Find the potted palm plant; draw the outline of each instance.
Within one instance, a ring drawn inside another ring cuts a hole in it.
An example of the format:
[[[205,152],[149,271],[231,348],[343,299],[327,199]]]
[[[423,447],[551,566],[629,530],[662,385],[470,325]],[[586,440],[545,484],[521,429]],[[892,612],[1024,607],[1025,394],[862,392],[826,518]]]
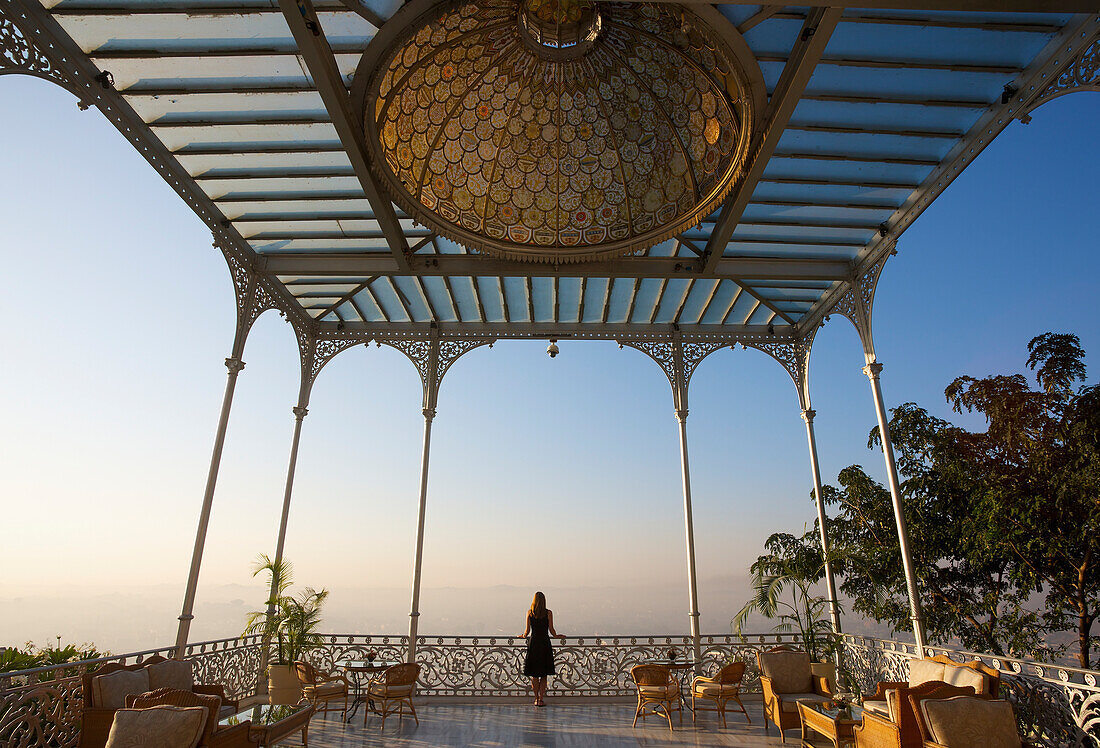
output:
[[[249,612],[244,635],[262,635],[269,662],[267,670],[270,704],[296,704],[303,697],[293,666],[294,661],[303,659],[305,654],[321,645],[323,639],[317,631],[321,622],[321,609],[329,591],[305,588],[296,595],[289,594],[293,584],[291,564],[284,559],[275,561],[261,553],[253,569],[253,576],[266,573],[272,594],[267,601],[266,610]]]
[[[828,602],[826,598],[813,594],[812,586],[822,575],[820,550],[814,554],[777,552],[786,536],[772,535],[766,544],[772,552],[759,558],[750,566],[752,595],[733,620],[735,632],[740,636],[749,616],[755,612],[775,621],[774,632],[797,633],[802,645],[810,656],[812,673],[827,679],[832,692],[836,692],[836,663],[830,660],[836,655],[838,644],[828,617]],[[789,591],[789,600],[783,594]]]

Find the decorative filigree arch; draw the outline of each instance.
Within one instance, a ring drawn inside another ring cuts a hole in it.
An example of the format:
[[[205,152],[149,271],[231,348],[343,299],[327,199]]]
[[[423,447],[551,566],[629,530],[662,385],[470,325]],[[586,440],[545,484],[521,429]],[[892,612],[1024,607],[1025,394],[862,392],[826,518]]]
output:
[[[75,84],[56,66],[48,55],[31,40],[18,23],[20,10],[5,2],[0,8],[0,75],[11,74],[22,74],[37,77],[59,85],[80,99],[84,108],[84,98]]]
[[[298,407],[305,408],[308,404],[314,382],[322,368],[341,352],[357,345],[366,345],[370,340],[369,336],[355,333],[329,332],[313,333],[302,331],[296,326],[296,333],[298,340],[301,364],[301,380]]]
[[[895,244],[891,243],[886,246],[875,261],[858,276],[852,279],[846,292],[830,310],[830,314],[840,314],[848,318],[855,327],[859,335],[867,363],[871,363],[876,360],[872,331],[872,316],[873,304],[878,281],[887,260],[896,253]]]
[[[750,347],[766,353],[779,363],[790,376],[796,388],[799,400],[800,408],[804,411],[810,408],[808,373],[809,360],[813,342],[818,328],[814,327],[802,336],[794,339],[748,338],[741,341],[742,347]]]
[[[1025,123],[1030,121],[1030,114],[1038,107],[1061,96],[1071,93],[1087,91],[1100,92],[1100,28],[1098,28],[1091,40],[1084,43],[1057,76],[1031,100],[1024,111],[1019,115],[1019,119]]]
[[[232,357],[238,359],[242,357],[246,339],[256,320],[265,312],[272,309],[281,310],[274,293],[267,285],[270,281],[252,270],[242,257],[229,244],[215,235],[213,245],[221,251],[228,265],[234,287],[236,303],[236,325],[232,352]]]
[[[728,343],[711,341],[683,340],[678,333],[665,340],[642,339],[622,339],[618,341],[620,347],[628,346],[644,353],[660,366],[668,379],[673,391],[675,410],[686,418],[688,408],[688,392],[691,377],[701,361],[712,353],[722,348],[727,347]]]
[[[424,393],[423,410],[426,418],[434,418],[437,404],[438,388],[444,376],[455,361],[468,352],[484,345],[492,346],[496,338],[441,338],[436,327],[428,334],[417,338],[376,336],[375,340],[378,345],[385,344],[402,352],[413,364],[420,376]]]

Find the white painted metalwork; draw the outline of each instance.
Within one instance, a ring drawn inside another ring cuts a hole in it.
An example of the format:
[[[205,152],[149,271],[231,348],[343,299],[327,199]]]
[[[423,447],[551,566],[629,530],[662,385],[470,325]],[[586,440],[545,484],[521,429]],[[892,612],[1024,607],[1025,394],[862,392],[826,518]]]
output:
[[[1028,740],[1041,745],[1100,747],[1100,672],[989,654],[968,652],[928,645],[925,655],[945,654],[958,661],[979,660],[1001,672],[1003,695],[1012,702]],[[164,648],[0,675],[0,744],[21,748],[42,745],[76,748],[82,699],[81,672],[107,662],[137,663],[154,654],[171,655],[173,648]],[[419,637],[417,650],[423,667],[419,692],[423,696],[499,697],[524,695],[529,685],[522,675],[523,640],[508,637],[443,635]],[[593,697],[628,697],[634,693],[628,670],[640,661],[666,657],[669,648],[682,652],[693,644],[691,638],[678,635],[571,637],[557,646],[558,673],[550,685],[557,694]],[[259,636],[189,644],[184,658],[195,663],[196,682],[223,684],[232,698],[247,698],[259,693],[256,675],[261,646]],[[879,681],[906,680],[909,660],[917,656],[914,643],[842,635],[845,662],[864,693],[871,693]],[[797,636],[772,634],[748,634],[743,637],[705,634],[702,638],[702,670],[708,673],[732,658],[746,663],[745,691],[758,691],[756,652],[781,644],[798,645]],[[385,660],[398,660],[407,649],[407,638],[356,634],[324,634],[322,647],[309,655],[314,664],[331,669],[341,660],[362,660],[372,651]]]

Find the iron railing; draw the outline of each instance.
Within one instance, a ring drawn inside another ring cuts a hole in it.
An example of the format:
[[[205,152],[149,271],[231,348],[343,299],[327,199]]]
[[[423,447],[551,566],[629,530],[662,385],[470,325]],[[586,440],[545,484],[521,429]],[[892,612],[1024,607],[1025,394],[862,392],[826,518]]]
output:
[[[925,656],[945,655],[958,662],[978,660],[1001,673],[1001,696],[1013,704],[1022,735],[1039,744],[1062,747],[1100,747],[1100,672],[1021,659],[932,646],[925,648]],[[872,691],[878,681],[905,681],[908,677],[908,660],[916,658],[915,644],[874,638],[843,635],[844,663],[865,692]]]
[[[1002,694],[1014,704],[1023,731],[1032,741],[1051,746],[1100,746],[1100,672],[930,646],[926,655],[945,654],[958,661],[979,660],[1002,672]],[[0,673],[0,746],[16,748],[35,746],[76,747],[83,700],[81,674],[106,662],[136,663],[156,654],[169,656],[172,649],[168,647],[10,673]],[[528,682],[522,675],[523,639],[479,636],[418,636],[417,659],[422,665],[420,693],[426,696],[456,696],[477,697],[527,695]],[[693,643],[688,635],[569,637],[554,646],[558,673],[552,684],[555,694],[596,697],[633,696],[629,668],[642,661],[665,658],[671,648],[681,657],[689,657]],[[222,684],[232,697],[244,699],[259,694],[260,637],[244,637],[198,643],[188,646],[185,658],[195,663],[195,682]],[[909,660],[916,657],[913,644],[847,635],[843,637],[844,664],[864,692],[872,691],[879,680],[907,680]],[[715,635],[703,637],[701,671],[709,673],[731,658],[746,662],[745,691],[759,690],[755,653],[781,644],[798,645],[797,636],[755,633],[743,636]],[[340,661],[365,659],[372,652],[381,660],[402,660],[407,649],[407,637],[325,633],[322,645],[309,656],[321,668],[335,668]]]

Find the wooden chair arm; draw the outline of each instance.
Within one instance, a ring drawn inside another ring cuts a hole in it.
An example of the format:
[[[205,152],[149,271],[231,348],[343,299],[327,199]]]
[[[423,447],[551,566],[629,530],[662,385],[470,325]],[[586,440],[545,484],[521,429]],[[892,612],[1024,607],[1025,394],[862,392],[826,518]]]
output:
[[[876,714],[864,711],[862,724],[855,726],[854,733],[856,748],[898,748],[901,744],[900,731],[898,726],[892,722]]]
[[[195,684],[191,690],[197,694],[218,696],[221,700],[223,707],[231,705],[235,710],[239,708],[239,704],[238,700],[230,699],[227,696],[223,685],[217,684]]]
[[[872,700],[885,701],[887,697],[886,692],[892,690],[904,687],[908,687],[908,682],[878,682],[875,693],[869,696],[865,696],[863,700]]]
[[[833,695],[831,690],[829,687],[828,678],[825,676],[813,676],[813,688],[814,692],[821,696],[832,697]]]

